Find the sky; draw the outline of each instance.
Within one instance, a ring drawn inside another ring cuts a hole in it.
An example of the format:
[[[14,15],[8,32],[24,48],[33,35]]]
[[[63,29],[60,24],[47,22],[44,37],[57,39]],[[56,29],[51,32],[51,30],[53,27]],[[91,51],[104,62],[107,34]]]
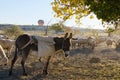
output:
[[[44,25],[49,25],[59,22],[59,19],[55,18],[54,17],[54,12],[52,11],[51,2],[54,0],[0,0],[0,24],[9,24],[24,25],[38,25],[38,20],[44,20]],[[90,18],[89,20],[89,17],[89,16],[82,19],[82,23],[81,25],[77,25],[74,21],[74,19],[69,20],[65,22],[66,27],[67,26],[80,27],[88,28],[86,27],[93,28],[103,29],[103,28],[100,21],[99,22],[95,16],[95,18],[91,20]]]

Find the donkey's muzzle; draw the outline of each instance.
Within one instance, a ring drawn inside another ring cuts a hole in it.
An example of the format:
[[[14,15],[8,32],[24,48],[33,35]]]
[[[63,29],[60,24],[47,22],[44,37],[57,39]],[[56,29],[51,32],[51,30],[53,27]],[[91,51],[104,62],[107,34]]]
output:
[[[67,51],[65,53],[65,57],[69,56],[69,53],[71,52]]]

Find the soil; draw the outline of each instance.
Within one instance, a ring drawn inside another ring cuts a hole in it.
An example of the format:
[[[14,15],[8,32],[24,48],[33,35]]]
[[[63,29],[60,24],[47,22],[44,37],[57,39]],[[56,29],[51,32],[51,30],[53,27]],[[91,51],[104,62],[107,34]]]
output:
[[[79,49],[81,48],[72,49],[70,55],[66,58],[65,59],[64,55],[58,54],[53,57],[52,58],[49,65],[48,71],[48,75],[45,75],[47,76],[42,75],[42,70],[44,65],[45,59],[46,58],[42,58],[42,62],[38,62],[40,61],[36,59],[37,58],[30,55],[27,60],[25,66],[26,70],[28,75],[27,76],[23,76],[22,73],[22,68],[20,63],[21,57],[18,59],[14,66],[13,70],[13,74],[12,76],[8,76],[8,74],[10,66],[11,60],[13,58],[12,54],[11,57],[9,59],[9,64],[5,65],[0,65],[0,80],[120,80],[120,51],[115,49],[114,48],[110,46],[109,47],[104,43],[100,43],[102,44],[97,45],[94,50],[92,50],[85,48]]]

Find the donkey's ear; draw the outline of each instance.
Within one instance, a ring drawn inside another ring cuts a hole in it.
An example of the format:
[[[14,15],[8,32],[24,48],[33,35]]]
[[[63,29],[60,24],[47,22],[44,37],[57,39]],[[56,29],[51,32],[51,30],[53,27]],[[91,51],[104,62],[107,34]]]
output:
[[[66,39],[68,35],[68,33],[66,33],[64,37]]]
[[[70,35],[71,36],[67,37],[71,39],[72,37],[72,33],[70,33]]]

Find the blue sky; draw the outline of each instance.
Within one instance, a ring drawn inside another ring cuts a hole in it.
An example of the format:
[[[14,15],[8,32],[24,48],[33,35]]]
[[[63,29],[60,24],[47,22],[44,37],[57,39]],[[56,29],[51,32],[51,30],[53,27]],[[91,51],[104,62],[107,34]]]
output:
[[[47,23],[52,24],[59,21],[59,20],[53,17],[54,13],[52,10],[51,3],[54,0],[0,0],[0,24],[15,24],[26,25],[30,25],[35,24],[33,25],[38,25],[37,21],[40,20],[44,20],[45,25],[49,24]],[[94,25],[98,26],[100,23],[97,19],[91,20],[87,18],[85,18],[82,20],[83,24],[82,26],[84,26],[84,27],[89,25],[94,26]],[[75,20],[68,20],[65,24],[68,26],[79,26],[73,21]],[[101,28],[99,27],[94,27],[97,28]]]
[[[49,22],[51,18],[52,20],[53,16],[53,13],[50,3],[53,1],[51,0],[0,0],[0,23],[4,23],[17,24],[37,24],[37,21],[40,19],[44,20],[45,23]]]

